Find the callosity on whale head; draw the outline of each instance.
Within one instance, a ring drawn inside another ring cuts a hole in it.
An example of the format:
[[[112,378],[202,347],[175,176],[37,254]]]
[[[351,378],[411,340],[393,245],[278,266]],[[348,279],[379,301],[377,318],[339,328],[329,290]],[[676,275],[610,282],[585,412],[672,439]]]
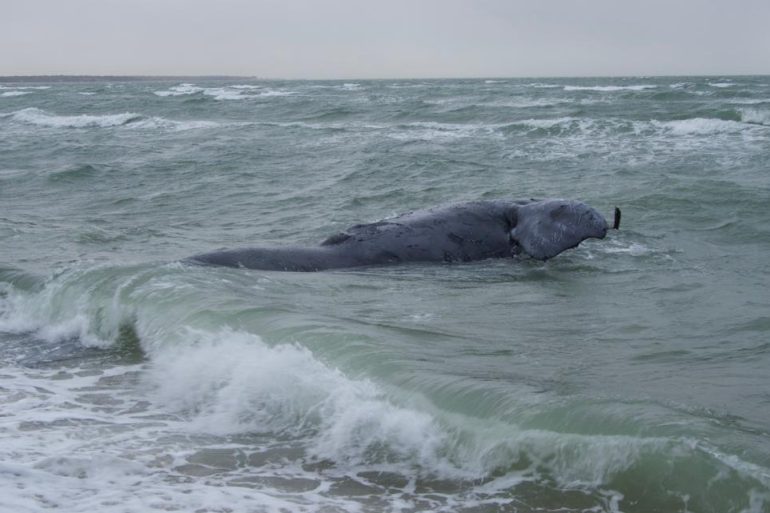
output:
[[[535,201],[519,206],[516,213],[517,217],[515,225],[511,231],[511,237],[523,252],[538,260],[546,260],[555,256],[567,249],[574,248],[582,241],[588,238],[605,238],[608,228],[608,223],[600,213],[584,203],[574,200],[549,199],[540,201]]]

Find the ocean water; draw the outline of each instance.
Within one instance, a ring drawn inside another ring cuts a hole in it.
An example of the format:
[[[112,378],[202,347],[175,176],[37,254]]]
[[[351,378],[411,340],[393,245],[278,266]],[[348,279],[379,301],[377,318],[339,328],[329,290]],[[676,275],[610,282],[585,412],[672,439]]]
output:
[[[0,511],[135,512],[638,512],[757,513],[770,511],[770,77],[635,78],[612,79],[420,80],[333,82],[227,79],[0,82]],[[348,226],[442,203],[480,199],[558,197],[582,199],[610,217],[616,204],[624,211],[621,229],[543,263],[526,258],[456,264],[418,264],[312,273],[287,273],[182,265],[180,259],[206,251],[264,244],[314,243]]]

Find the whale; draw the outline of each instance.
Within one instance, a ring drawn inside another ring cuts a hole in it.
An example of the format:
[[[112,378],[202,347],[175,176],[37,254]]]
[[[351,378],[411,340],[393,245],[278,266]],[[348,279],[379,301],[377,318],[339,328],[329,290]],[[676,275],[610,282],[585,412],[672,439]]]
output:
[[[590,238],[604,239],[609,229],[607,221],[596,209],[578,200],[549,198],[520,200],[484,200],[458,203],[417,210],[376,222],[356,225],[331,236],[314,246],[278,246],[220,250],[188,257],[185,263],[276,271],[306,272],[418,262],[437,262],[450,263],[527,256],[537,260],[546,261]],[[620,212],[616,207],[614,228],[619,228]]]

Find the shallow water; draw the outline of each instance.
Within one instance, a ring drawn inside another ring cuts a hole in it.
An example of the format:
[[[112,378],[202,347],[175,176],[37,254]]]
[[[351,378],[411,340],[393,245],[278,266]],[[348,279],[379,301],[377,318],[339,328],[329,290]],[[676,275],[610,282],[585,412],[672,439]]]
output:
[[[761,512],[770,509],[770,267],[769,263],[770,78],[764,77],[322,82],[229,80],[0,83],[0,509],[88,511],[485,511]],[[419,264],[315,273],[284,273],[184,266],[179,259],[220,247],[315,242],[348,226],[446,202],[509,197],[565,197],[582,199],[610,216],[615,204],[623,208],[623,226],[603,241],[590,241],[545,263],[521,259],[442,265]]]

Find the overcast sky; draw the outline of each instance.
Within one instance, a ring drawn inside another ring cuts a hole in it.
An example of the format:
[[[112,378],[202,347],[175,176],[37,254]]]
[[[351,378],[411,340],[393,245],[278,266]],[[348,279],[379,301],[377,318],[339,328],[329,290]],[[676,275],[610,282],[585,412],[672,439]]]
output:
[[[383,78],[731,74],[770,74],[770,0],[214,0],[2,0],[0,8],[0,75],[42,74],[245,75],[272,78]]]

